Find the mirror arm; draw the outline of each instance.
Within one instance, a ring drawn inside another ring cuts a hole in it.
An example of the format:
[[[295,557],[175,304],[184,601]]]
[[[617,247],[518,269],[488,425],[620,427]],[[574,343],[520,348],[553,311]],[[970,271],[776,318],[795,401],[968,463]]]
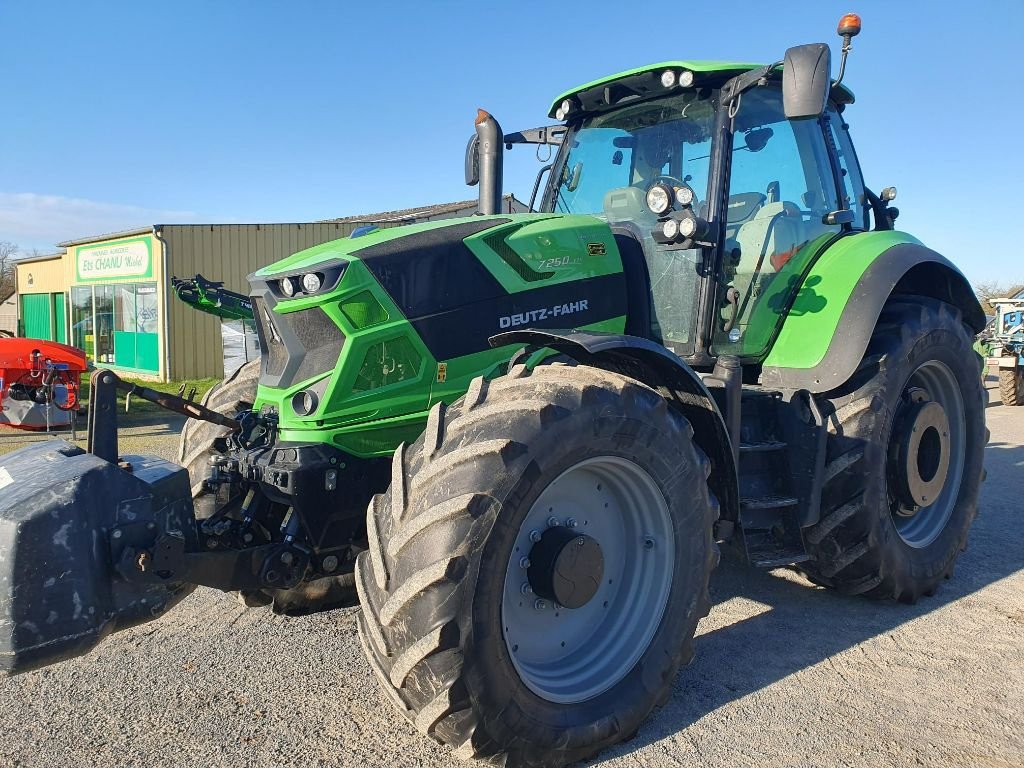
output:
[[[765,85],[771,76],[778,67],[782,66],[784,62],[780,61],[773,64],[746,72],[736,76],[726,82],[722,89],[720,100],[722,105],[728,104],[744,92],[756,86]]]
[[[513,144],[531,144],[560,146],[567,131],[567,127],[562,125],[553,125],[530,129],[504,135],[503,139],[507,149],[511,149]]]

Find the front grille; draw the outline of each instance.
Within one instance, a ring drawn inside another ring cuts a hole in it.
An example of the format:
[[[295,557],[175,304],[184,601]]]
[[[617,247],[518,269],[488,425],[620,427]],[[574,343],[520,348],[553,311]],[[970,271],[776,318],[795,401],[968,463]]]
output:
[[[253,298],[254,314],[263,358],[263,384],[275,387],[285,387],[334,370],[346,339],[340,329],[323,310],[318,307],[282,315],[273,311],[277,301],[267,292]]]
[[[253,306],[258,338],[264,360],[264,371],[269,375],[279,377],[283,371],[287,362],[287,353],[272,314],[263,299],[253,299]]]

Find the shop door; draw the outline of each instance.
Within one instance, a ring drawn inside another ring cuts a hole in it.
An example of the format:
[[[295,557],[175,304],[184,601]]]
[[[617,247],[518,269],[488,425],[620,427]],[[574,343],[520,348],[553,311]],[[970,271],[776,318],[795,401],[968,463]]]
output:
[[[21,294],[21,315],[24,328],[25,337],[46,340],[52,340],[51,331],[52,326],[51,311],[51,299],[50,294]]]
[[[66,343],[66,318],[65,297],[64,293],[54,293],[52,294],[54,327],[54,333],[53,340],[62,343]]]
[[[157,293],[155,283],[117,285],[113,303],[115,322],[115,330],[113,335],[114,361],[119,366],[156,373],[159,368]]]

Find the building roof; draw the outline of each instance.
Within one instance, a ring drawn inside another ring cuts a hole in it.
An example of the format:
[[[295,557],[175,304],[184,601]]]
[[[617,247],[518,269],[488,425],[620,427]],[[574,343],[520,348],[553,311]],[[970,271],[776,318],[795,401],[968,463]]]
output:
[[[110,233],[95,235],[57,243],[57,246],[64,248],[111,239],[144,234],[150,234],[157,225],[152,225],[144,227],[139,227],[132,229]]]
[[[418,207],[386,212],[367,214],[309,222],[276,222],[280,224],[360,223],[375,224],[397,222],[411,222],[439,215],[448,214],[464,210],[476,209],[478,201],[475,199],[464,201]],[[58,247],[65,248],[112,239],[153,233],[154,229],[169,225],[154,224],[147,226],[115,232],[84,237],[57,243]],[[503,195],[503,209],[524,211],[527,205],[515,198],[513,194]],[[172,226],[265,226],[273,223],[246,223],[233,222],[219,225],[215,223],[187,224],[178,224]],[[24,263],[34,260],[43,260],[60,257],[63,253],[52,256],[19,260]]]
[[[372,214],[344,217],[325,221],[329,223],[364,223],[368,224],[404,221],[413,221],[438,215],[472,209],[476,209],[478,203],[477,199],[435,205],[431,205]],[[525,208],[525,204],[518,200],[511,193],[503,196],[503,207],[513,208],[517,205]]]
[[[23,258],[14,259],[12,263],[16,266],[18,265],[41,262],[59,259],[65,255],[63,251],[52,254]]]

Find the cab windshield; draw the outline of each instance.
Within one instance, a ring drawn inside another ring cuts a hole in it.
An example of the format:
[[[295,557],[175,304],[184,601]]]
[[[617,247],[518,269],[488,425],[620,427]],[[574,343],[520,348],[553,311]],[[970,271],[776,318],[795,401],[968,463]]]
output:
[[[612,112],[587,118],[569,134],[548,188],[544,209],[551,212],[595,215],[604,220],[618,233],[628,234],[641,244],[650,276],[652,299],[652,327],[649,336],[682,356],[692,352],[699,263],[699,250],[668,250],[655,243],[651,234],[658,220],[646,205],[646,192],[655,182],[664,181],[673,186],[688,185],[695,193],[693,208],[698,214],[706,215],[711,146],[715,120],[716,91],[687,91],[618,108]]]

